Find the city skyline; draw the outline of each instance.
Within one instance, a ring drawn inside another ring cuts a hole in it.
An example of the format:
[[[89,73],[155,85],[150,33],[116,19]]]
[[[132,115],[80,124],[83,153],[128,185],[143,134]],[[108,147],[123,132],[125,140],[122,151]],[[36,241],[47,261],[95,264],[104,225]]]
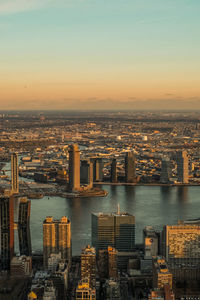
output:
[[[23,0],[11,1],[0,1],[0,33],[2,46],[0,52],[1,58],[0,109],[48,109],[100,109],[158,109],[158,104],[160,109],[200,109],[199,66],[199,13],[200,4],[198,0],[188,1],[172,0],[162,3],[157,0],[146,1],[142,0],[128,1],[77,1],[27,1]]]

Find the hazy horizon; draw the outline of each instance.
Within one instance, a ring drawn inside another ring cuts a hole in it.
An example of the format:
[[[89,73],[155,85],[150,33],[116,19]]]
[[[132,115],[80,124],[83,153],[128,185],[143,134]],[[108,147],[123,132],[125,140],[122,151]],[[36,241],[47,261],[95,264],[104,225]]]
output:
[[[1,40],[0,55],[0,110],[63,110],[130,110],[200,110],[200,104],[200,2],[196,0],[171,0],[163,2],[159,0],[108,0],[56,0],[0,0],[0,36]]]

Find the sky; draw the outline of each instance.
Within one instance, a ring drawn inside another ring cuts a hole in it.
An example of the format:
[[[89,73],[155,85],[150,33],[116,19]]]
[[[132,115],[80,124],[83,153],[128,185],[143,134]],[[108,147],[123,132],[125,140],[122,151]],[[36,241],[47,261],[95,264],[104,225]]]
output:
[[[0,0],[0,110],[32,109],[37,110],[81,109],[85,110],[94,109],[185,109],[200,109],[200,0],[194,0],[28,0]]]

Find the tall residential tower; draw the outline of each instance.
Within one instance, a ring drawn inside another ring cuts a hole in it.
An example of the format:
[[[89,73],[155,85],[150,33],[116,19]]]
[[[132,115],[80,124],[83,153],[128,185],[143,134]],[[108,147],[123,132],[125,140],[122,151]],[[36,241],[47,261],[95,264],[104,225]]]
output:
[[[11,156],[11,190],[13,194],[18,194],[19,192],[19,181],[18,176],[19,178],[18,171],[18,154],[16,153],[12,153]]]
[[[76,191],[80,190],[80,152],[77,144],[73,144],[69,146],[69,190],[73,192]]]

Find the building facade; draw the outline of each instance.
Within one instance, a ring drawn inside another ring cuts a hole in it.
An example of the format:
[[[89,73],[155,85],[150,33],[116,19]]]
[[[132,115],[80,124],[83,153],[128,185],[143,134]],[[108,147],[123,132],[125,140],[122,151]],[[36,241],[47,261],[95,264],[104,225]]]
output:
[[[11,156],[11,190],[13,194],[18,194],[19,192],[19,177],[18,172],[19,174],[18,165],[18,154],[16,153],[12,153]]]
[[[10,264],[14,254],[14,218],[13,213],[14,209],[13,204],[13,197],[2,197],[4,198],[0,198],[0,271],[10,271]]]
[[[178,182],[187,184],[188,182],[188,158],[187,153],[184,149],[183,151],[179,151],[176,153],[177,171]]]
[[[19,245],[20,255],[31,256],[32,254],[31,242],[30,227],[30,217],[31,205],[31,201],[25,197],[19,199],[19,204],[18,223],[18,229]]]
[[[96,252],[95,248],[91,247],[89,245],[83,249],[81,255],[81,278],[82,280],[86,278],[88,278],[90,288],[91,287],[95,287],[96,279]]]
[[[101,249],[107,249],[109,245],[119,251],[123,251],[128,252],[133,250],[135,246],[135,217],[127,213],[121,213],[120,212],[116,213],[107,214],[101,213],[92,213],[92,244],[96,249],[97,252]]]
[[[61,253],[61,258],[67,260],[70,265],[71,263],[71,224],[70,220],[66,217],[62,217],[61,220],[54,220],[53,217],[46,217],[45,221],[43,223],[43,257],[44,267],[48,269],[48,258],[49,258],[51,254],[56,254]]]
[[[80,190],[80,152],[77,144],[73,144],[69,146],[69,190],[73,192],[73,191],[77,191]]]
[[[135,182],[136,178],[135,165],[135,155],[134,151],[130,151],[126,153],[125,160],[125,182],[127,183],[131,183]]]

